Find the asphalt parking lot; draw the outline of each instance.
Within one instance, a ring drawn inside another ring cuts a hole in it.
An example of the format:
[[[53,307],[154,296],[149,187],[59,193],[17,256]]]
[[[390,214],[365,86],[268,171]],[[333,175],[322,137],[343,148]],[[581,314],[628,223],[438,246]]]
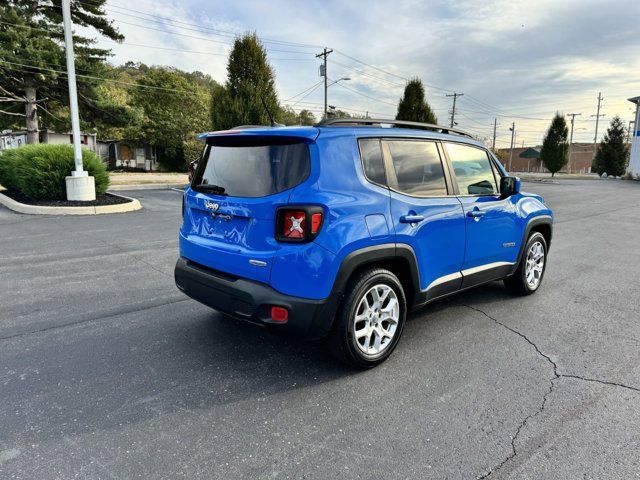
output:
[[[640,476],[640,184],[634,182],[567,180],[552,184],[524,183],[524,189],[544,195],[557,214],[546,279],[537,294],[526,298],[511,297],[498,282],[431,305],[411,316],[397,351],[382,367],[364,373],[350,370],[329,358],[321,346],[296,342],[221,315],[183,296],[174,286],[173,268],[177,255],[176,234],[180,221],[180,193],[168,189],[130,192],[145,208],[136,213],[89,217],[39,217],[19,215],[0,207],[0,479],[138,478],[445,479],[626,479]]]

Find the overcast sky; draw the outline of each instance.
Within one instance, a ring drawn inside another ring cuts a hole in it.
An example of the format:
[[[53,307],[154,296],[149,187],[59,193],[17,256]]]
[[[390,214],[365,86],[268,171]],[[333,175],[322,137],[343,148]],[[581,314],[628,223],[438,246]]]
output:
[[[441,123],[448,124],[452,99],[444,96],[454,91],[464,93],[458,102],[458,125],[482,136],[491,136],[494,117],[498,118],[498,147],[509,146],[511,121],[516,123],[517,144],[538,145],[554,112],[577,113],[574,141],[593,141],[598,91],[602,91],[604,122],[601,132],[616,113],[627,122],[634,117],[627,98],[640,95],[640,0],[431,1],[407,0],[382,1],[338,0],[291,1],[279,0],[221,1],[199,0],[109,0],[106,11],[126,38],[121,46],[105,40],[100,43],[113,49],[112,63],[119,64],[129,60],[207,72],[220,83],[226,79],[226,61],[234,35],[253,30],[262,38],[275,72],[280,101],[297,109],[308,108],[319,114],[323,97],[321,85],[304,98],[299,94],[320,82],[316,55],[324,45],[335,50],[329,57],[329,79],[351,78],[329,88],[329,103],[357,114],[393,117],[407,77],[419,76],[427,87],[427,96]]]

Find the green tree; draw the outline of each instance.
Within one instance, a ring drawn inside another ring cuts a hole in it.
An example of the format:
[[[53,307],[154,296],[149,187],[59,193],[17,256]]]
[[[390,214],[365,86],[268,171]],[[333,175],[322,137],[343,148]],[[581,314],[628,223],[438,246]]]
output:
[[[156,147],[159,161],[165,168],[173,170],[185,170],[185,142],[194,139],[198,133],[210,130],[210,97],[211,85],[201,84],[190,75],[175,69],[154,67],[148,69],[137,81],[138,88],[131,89],[131,104],[142,111],[142,120],[140,124],[131,126],[125,133],[127,139],[140,142],[147,142]]]
[[[298,122],[302,125],[307,125],[307,126],[316,124],[317,122],[315,115],[311,111],[304,109],[300,111],[299,116],[300,122]]]
[[[343,118],[352,118],[352,115],[345,111],[338,109],[333,108],[329,108],[327,113],[327,117],[331,119],[334,118],[342,119]]]
[[[287,106],[279,109],[278,122],[285,125],[298,125],[300,120],[299,116],[292,107]]]
[[[425,95],[425,90],[422,82],[419,78],[414,78],[409,81],[405,87],[404,94],[399,102],[396,120],[402,120],[419,122],[437,124],[437,117],[426,100]]]
[[[2,54],[0,61],[0,95],[3,100],[3,108],[0,112],[0,123],[4,126],[18,127],[20,123],[27,129],[27,143],[38,143],[39,117],[41,110],[49,121],[67,122],[53,113],[54,109],[64,113],[68,94],[66,74],[57,72],[66,72],[62,20],[61,0],[4,0],[0,6],[0,19],[3,23],[0,29],[0,50]],[[75,0],[72,4],[72,19],[76,27],[92,27],[100,34],[114,40],[122,40],[122,36],[107,18],[103,6],[107,0],[94,0],[87,2]],[[95,47],[95,40],[77,35],[74,39],[77,72],[99,77],[105,68],[104,61],[110,51]],[[100,111],[85,99],[93,98],[94,81],[85,81],[79,78],[79,101],[95,115]]]
[[[619,176],[623,175],[626,171],[629,159],[629,149],[625,139],[626,129],[621,119],[616,115],[612,120],[603,140],[600,144],[596,153],[592,166],[592,170],[600,175],[606,172],[608,175]]]
[[[266,50],[255,34],[246,34],[236,39],[229,57],[227,68],[227,80],[224,87],[215,86],[211,93],[211,117],[214,130],[226,129],[239,125],[270,125],[269,117],[264,105],[268,108],[269,112],[277,118],[281,112],[276,93],[274,72],[267,60]]]
[[[568,128],[564,117],[557,112],[544,138],[540,156],[546,168],[552,173],[552,177],[566,165],[568,160]]]

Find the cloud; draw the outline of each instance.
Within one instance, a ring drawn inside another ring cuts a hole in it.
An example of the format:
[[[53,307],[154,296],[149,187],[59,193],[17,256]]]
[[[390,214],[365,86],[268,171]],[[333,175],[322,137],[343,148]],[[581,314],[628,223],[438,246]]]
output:
[[[336,49],[329,57],[329,78],[351,77],[350,81],[329,88],[329,103],[342,108],[388,116],[395,115],[395,105],[403,91],[404,78],[419,76],[426,84],[466,93],[460,98],[458,124],[480,134],[490,135],[494,116],[499,116],[499,141],[506,142],[510,139],[507,127],[514,120],[526,143],[538,143],[555,110],[583,112],[576,121],[578,141],[587,141],[592,134],[597,92],[602,91],[605,97],[604,110],[608,118],[616,114],[632,118],[626,98],[640,94],[637,20],[640,16],[640,3],[636,0],[597,1],[593,0],[538,1],[476,0],[437,1],[401,0],[390,2],[315,0],[302,3],[283,0],[227,2],[160,0],[140,0],[130,5],[120,0],[108,0],[107,9],[126,38],[124,45],[112,45],[115,64],[131,60],[206,72],[222,83],[226,77],[226,57],[235,33],[254,31],[263,39],[276,74],[276,84],[282,100],[298,94],[321,80],[318,73],[320,45]],[[446,121],[451,102],[442,90],[427,87],[427,94],[442,123]],[[296,105],[320,112],[324,89],[318,88]],[[342,52],[393,74],[386,74],[348,58]],[[161,47],[166,50],[136,46],[131,44]],[[166,22],[149,15],[171,18]],[[121,9],[137,9],[139,13]]]

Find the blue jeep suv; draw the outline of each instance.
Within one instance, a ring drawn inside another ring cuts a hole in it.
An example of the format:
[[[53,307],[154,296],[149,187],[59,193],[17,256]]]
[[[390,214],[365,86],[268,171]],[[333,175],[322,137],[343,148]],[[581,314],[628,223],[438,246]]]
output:
[[[347,362],[364,368],[384,362],[398,344],[408,312],[436,299],[502,278],[508,289],[524,295],[537,291],[543,278],[552,234],[553,214],[540,196],[521,192],[519,178],[509,176],[491,152],[465,132],[435,125],[372,119],[333,119],[308,127],[244,127],[200,135],[206,145],[183,198],[183,222],[179,235],[180,256],[175,269],[176,284],[186,295],[232,316],[312,338],[326,337],[333,352]]]

